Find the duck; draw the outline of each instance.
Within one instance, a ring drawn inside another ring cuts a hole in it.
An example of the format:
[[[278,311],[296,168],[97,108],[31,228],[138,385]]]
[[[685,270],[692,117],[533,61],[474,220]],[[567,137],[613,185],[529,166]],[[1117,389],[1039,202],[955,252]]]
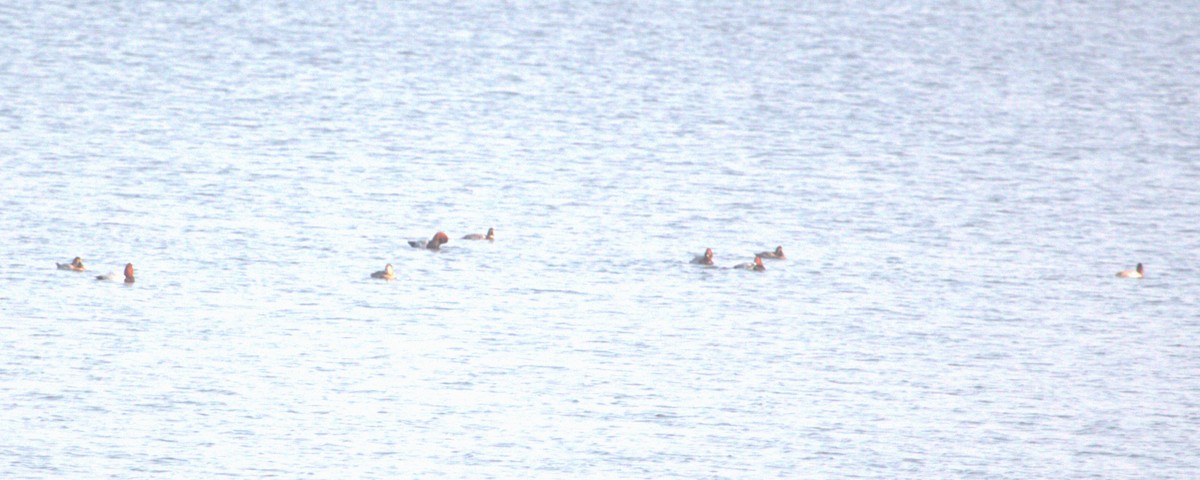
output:
[[[391,280],[395,278],[393,264],[387,264],[383,270],[372,273],[370,277],[374,278],[387,280]]]
[[[765,267],[762,262],[762,256],[756,255],[753,263],[744,263],[736,265],[732,268],[738,269],[742,269],[756,271],[765,271]]]
[[[439,250],[441,245],[448,243],[449,239],[448,235],[446,233],[439,231],[428,241],[416,240],[407,242],[414,248],[423,248],[431,250]]]
[[[467,240],[483,240],[494,241],[494,228],[489,228],[486,234],[481,234],[475,233],[466,235],[461,238]]]
[[[778,246],[773,252],[761,252],[756,255],[762,258],[767,259],[779,259],[777,260],[787,259],[783,251],[782,246]]]
[[[134,268],[132,263],[127,263],[124,269],[124,283],[135,283],[134,272]],[[96,277],[97,280],[110,281],[116,281],[118,277],[115,273],[108,273]]]
[[[706,265],[710,266],[714,264],[713,259],[714,254],[712,248],[707,248],[704,254],[695,256],[693,260],[689,263],[695,264]]]
[[[1144,278],[1144,271],[1142,263],[1138,263],[1134,270],[1126,270],[1118,272],[1115,276],[1122,278],[1135,278],[1139,279]]]
[[[69,263],[56,263],[58,269],[63,270],[82,271],[86,270],[81,258],[77,256]]]

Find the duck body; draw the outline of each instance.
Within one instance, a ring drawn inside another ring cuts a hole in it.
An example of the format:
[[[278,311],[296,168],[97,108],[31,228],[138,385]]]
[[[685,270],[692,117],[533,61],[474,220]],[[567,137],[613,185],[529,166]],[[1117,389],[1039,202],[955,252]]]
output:
[[[124,279],[124,283],[130,284],[135,282],[133,263],[127,263],[123,271]],[[119,277],[114,273],[108,273],[96,277],[97,280],[108,281],[116,281]]]
[[[1125,270],[1117,273],[1116,276],[1122,278],[1135,278],[1139,279],[1144,278],[1144,269],[1142,264],[1138,263],[1135,269],[1131,270]]]
[[[736,265],[732,268],[739,269],[757,271],[761,272],[766,270],[762,262],[762,257],[757,255],[756,255],[753,263],[744,263]]]
[[[80,257],[76,257],[69,263],[56,263],[57,268],[61,270],[84,271],[86,270],[85,266],[84,266]]]
[[[372,273],[370,277],[374,278],[387,280],[391,280],[395,278],[393,265],[388,263],[383,270]]]
[[[714,264],[713,259],[714,254],[712,248],[707,248],[704,254],[695,256],[690,263],[695,264],[706,265],[711,266]]]
[[[774,251],[766,252],[761,252],[756,255],[764,259],[775,259],[780,260],[787,259],[783,251],[782,246],[778,246]]]
[[[462,239],[467,240],[481,240],[494,241],[494,228],[489,228],[486,234],[480,234],[476,233],[463,236]]]
[[[439,250],[441,245],[448,243],[449,239],[447,234],[439,231],[428,241],[419,240],[409,241],[409,245],[415,248],[420,248],[432,250]]]

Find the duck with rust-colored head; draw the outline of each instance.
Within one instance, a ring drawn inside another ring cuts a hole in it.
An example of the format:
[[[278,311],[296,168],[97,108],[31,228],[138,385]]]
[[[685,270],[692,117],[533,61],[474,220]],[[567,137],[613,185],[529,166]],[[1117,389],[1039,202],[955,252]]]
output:
[[[448,243],[449,239],[447,234],[439,231],[428,241],[419,240],[409,241],[410,246],[417,248],[422,248],[432,250],[439,250],[441,245]]]
[[[56,263],[58,269],[63,270],[81,271],[85,271],[86,269],[80,257],[76,257],[69,263]]]
[[[387,264],[383,270],[372,273],[371,276],[373,278],[391,280],[395,278],[393,264]]]
[[[1118,272],[1115,276],[1122,278],[1135,278],[1139,279],[1144,278],[1144,271],[1142,263],[1138,263],[1135,269],[1131,270],[1126,270]]]
[[[706,265],[711,266],[714,264],[713,259],[714,254],[712,248],[707,248],[704,254],[695,256],[690,263],[695,264]]]
[[[483,240],[494,241],[494,228],[489,228],[486,234],[481,234],[475,233],[466,235],[461,239],[468,240]]]
[[[736,265],[732,268],[738,269],[742,269],[763,272],[761,271],[765,271],[765,267],[762,262],[762,257],[757,255],[756,255],[753,263],[744,263]]]
[[[779,259],[777,260],[787,259],[783,251],[782,246],[778,246],[773,252],[761,252],[756,255],[760,257],[766,259]]]
[[[127,263],[124,269],[124,283],[135,283],[134,272],[134,268],[132,263]],[[96,277],[97,280],[112,281],[116,281],[118,278],[115,273],[107,273],[109,274],[100,275]]]

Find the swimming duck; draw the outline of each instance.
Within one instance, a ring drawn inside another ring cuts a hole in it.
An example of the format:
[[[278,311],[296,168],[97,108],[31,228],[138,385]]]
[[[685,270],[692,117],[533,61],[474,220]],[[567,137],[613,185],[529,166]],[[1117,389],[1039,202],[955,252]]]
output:
[[[693,260],[689,263],[695,264],[706,265],[713,266],[713,258],[714,254],[712,248],[707,248],[704,254],[695,256]]]
[[[393,266],[389,262],[383,270],[372,273],[370,277],[380,279],[391,280],[395,278]]]
[[[134,269],[132,263],[127,263],[124,269],[124,283],[134,283]],[[115,273],[108,273],[96,277],[97,280],[112,281],[116,281],[118,277]]]
[[[483,240],[494,241],[494,228],[489,228],[486,234],[479,234],[477,233],[465,235],[462,239],[467,240]]]
[[[773,252],[761,252],[756,255],[760,257],[767,259],[780,259],[778,260],[787,259],[783,251],[782,246],[778,246]]]
[[[756,255],[753,263],[744,263],[736,265],[732,268],[743,269],[757,271],[765,271],[765,267],[762,262],[762,257],[757,255]]]
[[[1126,270],[1118,272],[1115,276],[1122,278],[1144,278],[1144,274],[1143,265],[1139,262],[1134,270]]]
[[[441,245],[448,243],[449,239],[447,234],[439,231],[428,241],[417,240],[408,242],[413,248],[423,248],[433,250],[439,250]]]
[[[65,270],[81,271],[85,271],[86,269],[84,266],[80,257],[76,257],[69,263],[56,263],[58,269]]]

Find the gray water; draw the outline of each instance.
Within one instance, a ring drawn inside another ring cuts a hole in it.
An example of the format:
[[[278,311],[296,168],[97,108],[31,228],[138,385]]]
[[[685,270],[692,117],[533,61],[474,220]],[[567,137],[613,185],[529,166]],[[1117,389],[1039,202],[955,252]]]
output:
[[[857,2],[847,6],[804,2],[78,2],[16,0],[0,7],[0,478],[1195,478],[1200,466],[1200,40],[1200,10],[1194,2]],[[687,264],[708,247],[725,268],[778,245],[790,256],[761,273]],[[440,229],[454,238],[439,254],[407,247]],[[93,280],[128,263],[138,270],[133,285]],[[53,268],[78,254],[91,269],[81,274]],[[1139,261],[1147,267],[1142,281],[1113,277]],[[368,278],[387,262],[397,266],[396,282]],[[495,226],[495,243],[457,240]]]

